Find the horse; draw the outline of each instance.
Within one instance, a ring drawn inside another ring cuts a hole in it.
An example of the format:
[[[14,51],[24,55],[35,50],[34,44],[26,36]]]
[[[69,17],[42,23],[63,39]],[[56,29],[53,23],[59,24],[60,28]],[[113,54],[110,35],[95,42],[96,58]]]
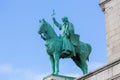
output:
[[[90,45],[87,43],[81,42],[81,40],[79,44],[80,50],[79,48],[79,53],[76,53],[76,56],[72,56],[70,57],[64,56],[66,55],[62,53],[62,42],[63,44],[62,39],[59,35],[58,37],[56,33],[50,24],[46,21],[44,20],[46,19],[43,19],[39,21],[40,23],[40,28],[38,32],[41,36],[41,37],[45,42],[46,40],[46,44],[45,44],[47,52],[50,58],[50,60],[52,67],[52,74],[58,75],[59,71],[59,60],[62,58],[71,58],[80,69],[82,70],[83,74],[87,74],[88,72],[88,66],[86,62],[88,59],[89,61],[89,56],[91,52],[91,48],[92,49]]]

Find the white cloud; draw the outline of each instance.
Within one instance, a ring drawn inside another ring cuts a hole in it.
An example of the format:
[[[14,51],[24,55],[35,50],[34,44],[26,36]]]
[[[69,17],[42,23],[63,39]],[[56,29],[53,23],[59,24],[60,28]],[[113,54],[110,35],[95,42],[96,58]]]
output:
[[[0,74],[11,74],[13,70],[11,65],[9,64],[0,64]]]
[[[0,64],[0,76],[6,76],[7,78],[7,80],[42,80],[44,76],[45,78],[45,76],[49,74],[42,74],[35,72],[31,69],[15,68],[10,64]],[[0,77],[0,80],[5,80],[3,78],[1,79]]]

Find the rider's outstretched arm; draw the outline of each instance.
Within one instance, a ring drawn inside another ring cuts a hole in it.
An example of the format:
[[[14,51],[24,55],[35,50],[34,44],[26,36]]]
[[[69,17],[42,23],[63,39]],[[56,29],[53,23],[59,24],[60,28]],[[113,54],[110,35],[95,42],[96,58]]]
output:
[[[53,16],[53,21],[56,26],[61,30],[62,29],[62,25],[58,23],[54,17]]]

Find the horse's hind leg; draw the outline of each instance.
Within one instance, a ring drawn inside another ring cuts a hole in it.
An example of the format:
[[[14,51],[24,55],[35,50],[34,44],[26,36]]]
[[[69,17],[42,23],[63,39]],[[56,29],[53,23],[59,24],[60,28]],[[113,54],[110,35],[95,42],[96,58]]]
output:
[[[72,58],[76,65],[82,70],[83,74],[87,74],[88,72],[88,70],[86,62],[85,63],[82,61],[78,60],[74,58]]]
[[[76,60],[78,59],[76,57],[72,57],[72,59],[79,68],[81,68],[82,72],[84,70],[82,69],[80,60]]]
[[[59,54],[58,53],[54,53],[54,57],[55,65],[55,70],[54,74],[58,75],[59,69]]]
[[[86,62],[86,59],[84,57],[80,56],[81,57],[80,62],[80,64],[79,65],[82,70],[83,74],[87,74],[88,72],[88,66]]]
[[[50,55],[51,56],[49,56],[52,68],[52,74],[54,74],[55,70],[55,64],[54,57]]]
[[[88,66],[86,62],[87,61],[82,61],[80,67],[81,65],[81,68],[83,72],[83,74],[87,74],[88,72]]]

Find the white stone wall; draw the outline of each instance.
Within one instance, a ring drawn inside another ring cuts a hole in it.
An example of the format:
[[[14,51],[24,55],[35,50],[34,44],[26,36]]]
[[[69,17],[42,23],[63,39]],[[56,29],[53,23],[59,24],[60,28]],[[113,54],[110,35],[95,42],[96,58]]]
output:
[[[102,0],[100,4],[103,9],[105,14],[106,24],[106,35],[107,45],[108,55],[108,59],[109,63],[113,62],[119,59],[120,59],[120,0]]]
[[[110,63],[119,59],[120,59],[120,0],[112,0],[108,2],[105,4],[105,12],[106,26],[106,35],[107,43],[108,55],[108,59],[109,63]]]

